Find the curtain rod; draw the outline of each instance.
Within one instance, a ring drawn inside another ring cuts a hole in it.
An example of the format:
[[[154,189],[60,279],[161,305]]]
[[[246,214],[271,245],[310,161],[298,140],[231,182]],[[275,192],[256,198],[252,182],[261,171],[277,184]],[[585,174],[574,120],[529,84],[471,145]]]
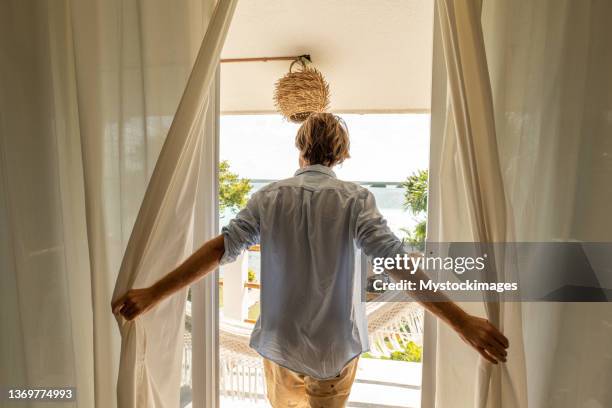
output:
[[[309,54],[304,54],[306,55],[292,56],[266,57],[241,58],[231,58],[221,59],[220,62],[223,63],[249,62],[257,62],[280,61],[293,61],[304,58],[311,62],[311,58]]]

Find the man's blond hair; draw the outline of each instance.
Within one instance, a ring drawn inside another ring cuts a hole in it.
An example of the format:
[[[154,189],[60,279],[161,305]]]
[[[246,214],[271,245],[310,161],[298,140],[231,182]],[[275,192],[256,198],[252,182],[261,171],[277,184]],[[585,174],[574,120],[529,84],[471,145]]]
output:
[[[333,166],[341,163],[350,157],[349,152],[350,143],[349,138],[348,129],[344,121],[339,117],[330,113],[314,113],[308,117],[298,130],[295,141],[296,147],[300,150],[302,158],[310,165],[319,164],[327,166]]]

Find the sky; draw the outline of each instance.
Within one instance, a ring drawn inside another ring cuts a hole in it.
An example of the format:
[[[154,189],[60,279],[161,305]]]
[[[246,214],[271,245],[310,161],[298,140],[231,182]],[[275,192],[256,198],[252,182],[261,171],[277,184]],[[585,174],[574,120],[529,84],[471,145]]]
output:
[[[340,114],[348,126],[351,143],[350,159],[334,169],[339,178],[348,181],[376,181],[397,182],[402,181],[415,171],[428,168],[430,114]],[[279,115],[222,115],[220,135],[220,159],[229,161],[231,170],[240,176],[252,179],[270,179],[274,180],[291,177],[298,167],[298,154],[294,144],[295,135],[299,126],[286,121]]]

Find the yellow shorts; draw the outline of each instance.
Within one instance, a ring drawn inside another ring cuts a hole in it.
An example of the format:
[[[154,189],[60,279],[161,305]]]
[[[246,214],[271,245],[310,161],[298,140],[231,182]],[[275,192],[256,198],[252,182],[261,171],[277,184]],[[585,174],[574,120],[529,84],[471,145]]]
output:
[[[330,379],[322,380],[294,372],[264,358],[264,367],[268,399],[273,408],[342,408],[346,405],[357,369],[358,357],[350,361],[338,376]]]

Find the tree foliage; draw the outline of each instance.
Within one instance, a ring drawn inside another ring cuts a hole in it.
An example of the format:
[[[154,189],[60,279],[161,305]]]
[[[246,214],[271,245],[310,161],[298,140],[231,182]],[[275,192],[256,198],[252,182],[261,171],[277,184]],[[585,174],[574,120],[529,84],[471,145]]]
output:
[[[221,161],[219,167],[219,210],[222,215],[225,210],[229,209],[237,211],[246,206],[248,194],[252,188],[251,184],[249,179],[241,178],[236,174],[230,171],[230,165],[228,161]]]
[[[428,170],[419,170],[408,177],[406,181],[402,184],[405,189],[404,196],[404,207],[409,210],[415,215],[420,215],[427,211],[428,185]]]
[[[422,248],[426,237],[426,220],[428,193],[428,170],[420,170],[410,175],[402,185],[405,189],[404,194],[404,208],[410,211],[417,219],[418,223],[413,230],[404,230],[407,234],[407,241],[413,245]]]
[[[420,221],[414,228],[413,230],[404,230],[407,234],[406,240],[411,244],[417,248],[422,249],[425,241],[426,235],[426,221]]]

